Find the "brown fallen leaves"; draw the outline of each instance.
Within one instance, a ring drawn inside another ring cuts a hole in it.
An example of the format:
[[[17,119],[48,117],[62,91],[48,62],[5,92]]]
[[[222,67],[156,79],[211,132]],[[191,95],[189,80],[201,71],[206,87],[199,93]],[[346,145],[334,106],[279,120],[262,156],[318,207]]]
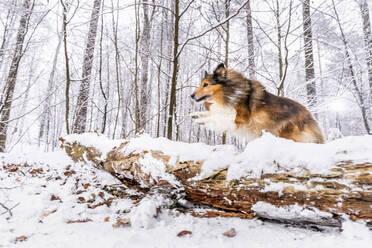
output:
[[[102,202],[98,202],[100,203],[90,205],[89,203],[88,208],[93,209],[100,206],[105,205],[108,207],[110,207],[114,198],[112,197],[113,198],[109,198],[109,199]]]

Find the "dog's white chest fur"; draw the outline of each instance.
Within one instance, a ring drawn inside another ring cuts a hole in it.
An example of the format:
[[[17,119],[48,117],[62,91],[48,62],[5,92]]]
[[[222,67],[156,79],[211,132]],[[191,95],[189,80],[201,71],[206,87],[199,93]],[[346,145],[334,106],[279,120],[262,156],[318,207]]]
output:
[[[258,137],[258,135],[247,127],[240,127],[238,128],[235,122],[236,117],[237,113],[235,109],[236,108],[223,106],[215,103],[212,103],[209,108],[209,111],[201,112],[195,112],[190,115],[195,119],[195,121],[198,123],[205,126],[207,128],[219,132],[226,132],[231,135],[235,136],[239,138],[244,138],[249,141]]]
[[[214,103],[214,104],[210,105],[208,117],[208,122],[206,123],[205,124],[207,128],[217,131],[222,132],[226,131],[228,132],[232,132],[236,131],[236,126],[235,122],[236,116],[236,112],[235,108],[222,106]]]

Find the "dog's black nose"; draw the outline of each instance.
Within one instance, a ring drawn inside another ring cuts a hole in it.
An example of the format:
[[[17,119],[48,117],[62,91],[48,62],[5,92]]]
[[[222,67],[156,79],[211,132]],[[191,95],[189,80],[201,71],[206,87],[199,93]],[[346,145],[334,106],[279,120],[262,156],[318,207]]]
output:
[[[195,94],[190,95],[191,98],[194,99],[195,98]]]

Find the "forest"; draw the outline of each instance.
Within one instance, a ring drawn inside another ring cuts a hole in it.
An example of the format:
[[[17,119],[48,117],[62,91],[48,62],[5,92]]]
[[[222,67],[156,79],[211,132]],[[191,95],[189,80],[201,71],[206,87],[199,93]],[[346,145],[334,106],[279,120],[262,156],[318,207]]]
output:
[[[307,106],[317,119],[327,137],[371,134],[372,102],[372,42],[370,12],[371,4],[366,0],[265,0],[261,1],[199,0],[136,0],[132,1],[106,0],[11,0],[0,2],[1,9],[0,18],[0,151],[10,151],[19,144],[37,145],[47,151],[52,150],[57,146],[58,138],[67,134],[94,131],[114,139],[133,137],[142,133],[147,133],[154,137],[166,137],[172,140],[213,144],[227,143],[242,146],[242,141],[201,127],[192,122],[189,113],[203,109],[202,105],[192,101],[189,96],[198,85],[205,71],[210,72],[222,61],[227,67],[243,73],[246,77],[259,80],[270,93],[291,98]]]

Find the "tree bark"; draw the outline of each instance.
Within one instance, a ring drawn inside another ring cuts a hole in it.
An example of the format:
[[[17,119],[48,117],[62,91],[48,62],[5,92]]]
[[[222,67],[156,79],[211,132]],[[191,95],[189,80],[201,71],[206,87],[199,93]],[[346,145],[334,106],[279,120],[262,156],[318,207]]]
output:
[[[86,131],[87,112],[90,86],[92,65],[94,56],[95,43],[97,31],[98,22],[100,10],[101,0],[95,0],[91,15],[87,43],[84,56],[83,65],[82,77],[81,82],[80,89],[77,101],[77,111],[75,116],[75,120],[73,128],[73,133],[82,133]]]
[[[23,5],[23,12],[19,24],[18,32],[17,32],[15,48],[10,67],[7,79],[5,85],[5,94],[4,99],[0,106],[0,152],[4,152],[6,146],[8,123],[10,117],[10,113],[16,84],[18,71],[20,62],[24,52],[23,49],[24,40],[28,30],[28,25],[31,14],[32,14],[33,4],[31,6],[30,0],[24,0]]]
[[[302,0],[303,12],[303,26],[304,42],[305,64],[305,76],[306,80],[307,98],[308,103],[311,107],[315,106],[317,102],[316,95],[315,73],[314,68],[313,48],[312,41],[312,28],[310,10],[310,0]]]

